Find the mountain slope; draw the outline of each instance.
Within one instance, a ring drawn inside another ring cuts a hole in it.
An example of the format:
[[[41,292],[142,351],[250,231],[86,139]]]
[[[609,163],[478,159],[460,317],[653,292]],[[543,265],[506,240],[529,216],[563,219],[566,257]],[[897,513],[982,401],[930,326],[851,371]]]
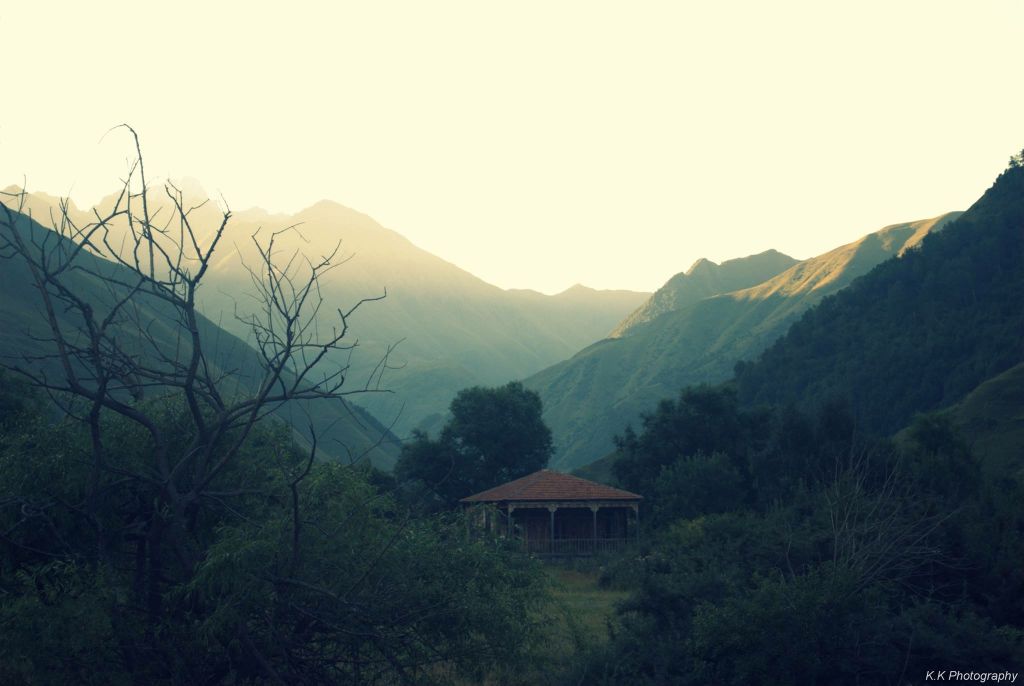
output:
[[[276,238],[278,260],[287,260],[296,252],[315,259],[340,247],[338,258],[347,260],[322,281],[327,319],[336,319],[336,308],[346,309],[363,298],[388,297],[362,305],[350,320],[351,335],[360,341],[348,373],[351,383],[377,386],[376,367],[387,354],[387,366],[379,385],[391,392],[357,400],[402,436],[428,418],[442,415],[457,390],[476,384],[495,385],[526,376],[567,357],[602,337],[650,295],[625,291],[596,291],[578,285],[553,297],[530,291],[504,291],[429,253],[365,215],[333,202],[323,201],[294,215],[272,215],[257,209],[235,213],[199,301],[206,315],[236,335],[245,337],[248,329],[234,318],[236,308],[243,311],[252,304],[241,294],[250,291],[250,277],[245,267],[259,262],[250,235],[258,230],[263,238],[294,225]],[[193,211],[193,225],[213,227],[219,224],[220,213],[212,202]],[[55,200],[35,193],[36,212],[48,212]],[[205,198],[195,190],[188,204],[199,205]],[[153,194],[153,207],[167,202]]]
[[[612,438],[663,397],[672,397],[685,385],[729,379],[736,361],[754,356],[781,335],[800,314],[826,296],[840,290],[881,261],[900,254],[919,243],[923,236],[944,226],[959,213],[952,213],[932,219],[893,225],[817,257],[799,262],[756,286],[703,299],[646,321],[620,327],[627,335],[595,344],[574,356],[527,379],[526,385],[540,393],[545,407],[545,418],[554,433],[557,453],[553,465],[569,470],[600,458],[612,449]]]
[[[848,402],[862,430],[887,435],[907,425],[915,413],[935,410],[955,403],[983,382],[1024,361],[1024,208],[1024,168],[1016,161],[968,211],[947,229],[925,238],[919,249],[907,252],[901,260],[885,262],[847,289],[807,313],[756,362],[736,367],[740,399],[748,403],[794,403],[810,405],[835,397]]]
[[[640,307],[621,322],[609,337],[616,338],[627,336],[636,328],[664,314],[681,309],[708,297],[757,285],[776,275],[799,261],[772,249],[758,255],[725,261],[720,265],[705,259],[699,259],[686,271],[675,275]]]
[[[55,348],[40,298],[24,261],[6,251],[0,251],[0,353],[4,365],[19,367],[51,379],[63,379],[63,371],[54,356]],[[363,457],[380,466],[390,467],[398,456],[399,444],[374,417],[349,403],[304,401],[280,408],[276,414],[295,427],[297,438],[305,440],[310,422],[319,436],[321,454],[342,459]],[[115,331],[119,347],[150,367],[164,367],[161,358],[180,359],[192,350],[175,315],[162,301],[135,297],[133,318],[145,323],[151,338],[143,342],[138,330],[122,324]],[[219,390],[226,396],[254,391],[260,377],[260,367],[256,351],[237,338],[201,316],[197,324],[209,359],[215,366],[211,374],[223,377]],[[78,268],[64,274],[65,283],[99,313],[106,312],[123,291],[96,275],[128,281],[125,268],[84,252],[77,259]],[[51,248],[64,240],[26,216],[18,216],[15,220],[23,236],[38,245],[45,238]],[[63,308],[55,308],[54,315],[65,334],[72,341],[81,324],[73,312]],[[160,389],[149,389],[147,394],[158,394]]]
[[[1014,473],[1024,476],[1024,394],[1024,363],[1021,363],[981,384],[948,410],[949,416],[971,445],[973,453],[995,474],[1009,474]]]

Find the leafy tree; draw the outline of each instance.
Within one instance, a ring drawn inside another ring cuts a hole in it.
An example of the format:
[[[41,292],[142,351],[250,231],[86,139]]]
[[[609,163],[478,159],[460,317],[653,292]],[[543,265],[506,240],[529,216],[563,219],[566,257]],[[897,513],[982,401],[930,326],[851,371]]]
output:
[[[644,555],[615,563],[610,580],[634,585],[607,650],[595,652],[585,672],[591,683],[707,684],[782,683],[904,684],[942,660],[960,669],[993,670],[1024,659],[1024,580],[1019,565],[1024,508],[1019,476],[1010,469],[984,471],[947,417],[922,415],[895,441],[858,436],[847,402],[825,402],[812,415],[797,408],[751,411],[740,408],[728,389],[685,389],[678,401],[665,401],[645,421],[643,432],[620,439],[619,477],[651,485],[646,493],[652,512]]]
[[[337,261],[278,255],[277,235],[253,237],[261,259],[251,266],[256,310],[243,320],[252,328],[251,366],[238,370],[240,355],[217,355],[220,333],[196,311],[197,294],[232,215],[226,210],[208,227],[173,185],[167,185],[164,212],[156,210],[139,153],[113,206],[84,226],[57,212],[50,232],[24,215],[24,194],[15,194],[0,206],[0,254],[3,269],[20,269],[41,301],[42,320],[34,351],[4,364],[60,405],[61,417],[46,417],[36,397],[0,378],[0,675],[1,684],[436,683],[479,680],[500,665],[514,670],[534,640],[543,580],[529,560],[509,557],[487,541],[467,542],[457,518],[416,520],[372,486],[361,468],[321,462],[315,430],[304,448],[272,414],[279,409],[316,402],[343,406],[350,391],[344,386],[349,368],[330,363],[332,353],[351,352],[347,323],[355,308],[339,309],[335,327],[314,326],[315,314],[324,304],[318,281]]]
[[[740,410],[734,390],[730,388],[702,386],[684,388],[677,400],[663,400],[653,413],[644,416],[640,435],[630,428],[616,440],[620,457],[613,467],[616,478],[623,487],[642,494],[654,493],[662,468],[669,468],[680,460],[702,453],[706,455],[720,454],[728,460],[734,473],[746,480],[751,452],[767,439],[769,428],[766,416],[757,412]]]
[[[680,518],[691,518],[706,514],[724,512],[740,509],[747,499],[747,485],[743,477],[725,455],[718,453],[709,456],[701,453],[663,467],[656,481],[653,496],[654,506],[653,519],[649,520],[649,525],[667,524]]]
[[[551,432],[543,422],[541,401],[537,393],[526,389],[517,381],[496,388],[474,387],[459,392],[450,405],[450,417],[436,440],[421,432],[415,433],[412,441],[405,446],[395,471],[397,480],[427,508],[453,507],[461,498],[533,472],[546,466],[553,450]]]
[[[23,428],[0,443],[0,526],[4,532],[0,584],[0,623],[6,639],[0,647],[0,683],[445,683],[456,679],[479,680],[495,670],[514,669],[534,647],[545,600],[544,577],[527,558],[511,557],[485,541],[466,541],[459,519],[411,519],[393,500],[372,488],[362,468],[313,461],[293,444],[286,428],[273,422],[257,425],[239,458],[216,484],[212,504],[195,512],[194,533],[204,556],[190,571],[168,550],[158,619],[147,616],[137,562],[141,527],[128,528],[142,513],[159,520],[168,516],[155,508],[154,490],[138,483],[107,491],[108,498],[90,521],[79,516],[76,505],[89,487],[88,435],[72,420]],[[126,469],[146,463],[147,436],[115,417],[105,430],[120,440],[111,458]],[[169,430],[187,414],[183,402],[159,401],[162,427]],[[112,532],[101,560],[95,555],[93,526]]]

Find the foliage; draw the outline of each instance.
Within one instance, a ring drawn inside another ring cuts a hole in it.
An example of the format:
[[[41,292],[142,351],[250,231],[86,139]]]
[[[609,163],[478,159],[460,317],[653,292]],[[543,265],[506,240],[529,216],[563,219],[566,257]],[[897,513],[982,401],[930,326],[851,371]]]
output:
[[[705,385],[683,389],[677,401],[663,400],[654,412],[643,417],[643,430],[639,435],[630,428],[618,440],[618,457],[611,467],[620,486],[650,497],[652,523],[658,526],[670,523],[681,517],[689,518],[751,506],[762,509],[833,477],[836,457],[849,454],[854,444],[854,426],[843,403],[826,403],[814,417],[790,407],[783,410],[749,409],[741,407],[731,386],[711,387]]]
[[[622,608],[620,622],[607,649],[594,652],[584,670],[591,683],[747,684],[754,683],[902,684],[915,681],[936,664],[975,670],[999,670],[1024,658],[1024,609],[1019,600],[1024,589],[1019,564],[1024,518],[1024,491],[1011,473],[988,478],[946,416],[923,415],[895,442],[859,438],[842,403],[827,403],[812,417],[794,407],[753,413],[740,408],[731,390],[704,388],[684,390],[678,402],[664,402],[645,422],[644,431],[620,440],[620,475],[649,485],[650,528],[642,557],[620,561],[604,574],[617,584],[633,578],[634,593]]]
[[[722,383],[731,378],[736,361],[755,357],[782,335],[807,309],[844,288],[884,260],[900,255],[924,234],[943,230],[958,212],[928,220],[892,225],[786,269],[774,252],[734,260],[715,267],[706,261],[695,265],[697,273],[675,276],[610,337],[527,379],[524,383],[540,393],[545,405],[545,418],[556,436],[557,450],[551,464],[558,469],[578,469],[609,453],[615,436],[628,423],[638,424],[642,415],[664,398],[677,397],[680,388],[701,383]],[[726,270],[741,278],[726,277]]]
[[[905,253],[901,259],[886,261],[844,290],[808,312],[755,362],[736,365],[736,379],[742,403],[799,404],[807,409],[837,396],[849,402],[861,430],[889,435],[907,425],[916,413],[930,411],[955,403],[984,381],[1024,361],[1024,310],[1019,305],[1024,286],[1024,243],[1020,240],[1024,219],[1024,167],[1013,163],[979,201],[947,229],[927,237],[919,248]]]
[[[308,457],[291,445],[287,431],[273,424],[258,428],[232,470],[217,481],[208,506],[197,511],[194,535],[203,548],[197,566],[186,569],[169,549],[161,584],[140,587],[139,551],[146,544],[130,526],[141,510],[163,520],[152,486],[107,484],[104,506],[88,520],[75,507],[89,487],[88,438],[73,420],[6,435],[0,455],[0,519],[5,549],[0,576],[0,621],[6,640],[0,648],[0,680],[4,683],[275,683],[447,683],[456,677],[477,680],[494,669],[512,668],[535,648],[546,593],[543,575],[528,558],[511,557],[486,541],[468,542],[458,518],[411,519],[366,481],[364,470],[332,463],[308,463]],[[113,418],[109,430],[120,437],[117,461],[126,466],[146,460],[146,435]],[[188,414],[181,402],[159,401],[167,430]],[[159,593],[160,616],[151,618],[146,612],[148,593]],[[105,550],[96,551],[94,526],[120,534],[104,539]],[[297,484],[293,476],[309,468],[308,476]]]
[[[670,468],[683,458],[695,458],[698,454],[727,456],[733,470],[746,474],[749,448],[764,439],[767,428],[759,415],[740,410],[733,389],[705,386],[684,389],[677,401],[663,399],[654,412],[643,417],[643,431],[638,435],[630,428],[616,441],[620,455],[613,468],[617,480],[625,488],[641,494],[656,491],[655,480],[662,476],[662,468]]]
[[[383,480],[362,468],[322,462],[313,404],[344,410],[348,395],[375,390],[388,359],[380,360],[367,384],[349,390],[347,363],[355,347],[348,334],[351,316],[365,300],[337,312],[333,327],[317,317],[325,302],[320,280],[337,265],[337,248],[318,258],[280,254],[284,232],[251,236],[257,258],[247,266],[255,307],[235,316],[249,329],[253,349],[227,336],[199,315],[196,298],[232,216],[229,210],[209,212],[187,204],[181,190],[167,183],[162,209],[153,203],[136,137],[136,158],[113,205],[78,223],[64,202],[52,213],[52,231],[26,217],[24,192],[0,205],[0,255],[40,301],[31,349],[2,363],[48,396],[59,415],[25,389],[0,381],[0,607],[0,683],[83,683],[209,684],[224,683],[446,683],[456,678],[478,679],[499,666],[513,669],[533,647],[544,584],[529,558],[509,558],[490,541],[468,542],[459,519],[415,519],[369,483]],[[304,447],[274,415],[307,418]],[[356,422],[342,423],[342,439],[354,438]]]
[[[552,452],[551,432],[543,423],[541,402],[537,394],[524,388],[518,381],[495,388],[473,387],[459,392],[450,405],[450,417],[436,440],[421,432],[415,433],[412,441],[405,446],[395,472],[396,478],[410,500],[429,510],[454,507],[461,498],[528,474],[546,466]]]
[[[705,514],[733,511],[740,508],[746,500],[748,484],[741,473],[724,453],[715,453],[709,456],[701,453],[676,460],[673,464],[663,466],[654,485],[653,497],[654,503],[653,522],[670,522],[679,517],[690,518]]]
[[[756,362],[737,366],[735,389],[689,389],[645,418],[641,434],[629,432],[619,442],[618,479],[647,488],[656,528],[632,573],[639,579],[608,651],[595,656],[589,671],[610,683],[746,684],[753,683],[905,684],[919,681],[930,668],[1000,671],[1024,659],[1024,575],[1021,571],[1024,501],[1019,462],[1006,459],[981,465],[950,414],[916,414],[956,402],[981,382],[1023,361],[1021,293],[1024,289],[1024,254],[1019,232],[1024,224],[1024,169],[1018,159],[962,218],[898,260],[890,260],[808,313]],[[894,440],[873,439],[906,427]]]

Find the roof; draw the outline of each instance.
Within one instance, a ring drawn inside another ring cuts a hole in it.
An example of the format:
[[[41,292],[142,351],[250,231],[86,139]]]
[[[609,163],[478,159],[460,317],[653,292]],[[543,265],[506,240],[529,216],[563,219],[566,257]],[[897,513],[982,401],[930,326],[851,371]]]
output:
[[[644,499],[640,495],[567,474],[543,469],[531,474],[464,498],[460,502],[468,503],[487,502],[544,501],[586,501],[603,500],[638,501]]]

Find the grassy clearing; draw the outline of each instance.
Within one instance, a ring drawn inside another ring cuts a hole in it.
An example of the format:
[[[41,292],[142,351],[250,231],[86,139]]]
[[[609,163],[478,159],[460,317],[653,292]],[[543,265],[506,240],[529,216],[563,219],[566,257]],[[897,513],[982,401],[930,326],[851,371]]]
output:
[[[595,570],[582,571],[553,563],[545,566],[551,585],[552,602],[542,620],[548,624],[542,651],[530,668],[513,674],[505,673],[492,675],[482,683],[486,686],[515,686],[528,684],[532,686],[556,686],[578,680],[569,676],[577,673],[588,655],[604,646],[608,639],[608,627],[617,620],[616,605],[630,595],[626,591],[602,589],[598,584],[599,573]]]
[[[560,619],[559,633],[564,645],[572,641],[583,647],[591,647],[607,642],[609,623],[616,620],[615,606],[628,596],[627,592],[599,588],[597,573],[552,566],[547,569],[552,581],[556,612]]]

